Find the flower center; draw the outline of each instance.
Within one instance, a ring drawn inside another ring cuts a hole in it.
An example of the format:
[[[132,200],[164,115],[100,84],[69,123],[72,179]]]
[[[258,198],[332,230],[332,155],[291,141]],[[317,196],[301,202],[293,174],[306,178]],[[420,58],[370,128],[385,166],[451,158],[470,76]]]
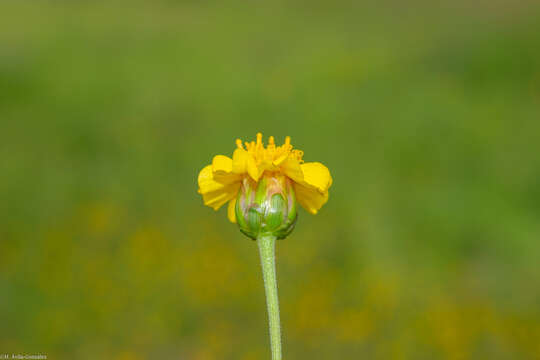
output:
[[[285,139],[285,143],[280,146],[275,146],[275,140],[273,136],[269,136],[267,148],[265,147],[262,141],[262,134],[257,132],[256,141],[245,142],[245,148],[240,139],[235,140],[238,148],[246,150],[254,159],[257,165],[263,164],[267,164],[270,171],[275,163],[280,163],[289,157],[296,159],[299,163],[303,163],[302,156],[303,158],[303,151],[295,149],[293,151],[293,147],[290,143],[290,138],[288,135]]]

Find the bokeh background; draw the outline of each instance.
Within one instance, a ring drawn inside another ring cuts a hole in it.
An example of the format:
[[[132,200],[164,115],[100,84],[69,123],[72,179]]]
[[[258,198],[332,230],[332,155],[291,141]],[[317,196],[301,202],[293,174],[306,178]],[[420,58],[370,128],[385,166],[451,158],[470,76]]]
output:
[[[203,205],[196,184],[197,173],[216,154],[232,155],[235,139],[253,140],[258,130],[281,141],[289,134],[295,146],[305,151],[305,160],[324,162],[335,177],[329,202],[316,217],[301,212],[296,231],[277,248],[285,359],[540,359],[540,8],[537,1],[394,1],[374,2],[326,1],[11,1],[0,3],[0,353],[47,354],[50,359],[188,359],[269,359],[265,303],[256,245],[227,221],[225,208],[216,213]]]

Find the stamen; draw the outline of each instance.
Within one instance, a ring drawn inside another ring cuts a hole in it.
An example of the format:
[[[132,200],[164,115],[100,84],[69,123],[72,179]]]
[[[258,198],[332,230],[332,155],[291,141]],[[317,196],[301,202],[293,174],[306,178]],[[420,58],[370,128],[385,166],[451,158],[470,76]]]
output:
[[[269,140],[269,145],[275,145],[275,141],[273,136],[270,136],[268,142]]]
[[[236,139],[236,142],[237,148],[241,149],[245,149],[244,148],[242,144],[242,140],[240,139]]]
[[[257,145],[259,145],[257,146],[262,145],[262,133],[259,132],[259,134],[258,132],[256,136],[257,140]]]
[[[291,151],[292,155],[301,163],[305,162],[302,160],[304,154],[303,151],[296,149]]]
[[[286,136],[284,145],[287,145],[287,148],[290,144],[290,136]]]

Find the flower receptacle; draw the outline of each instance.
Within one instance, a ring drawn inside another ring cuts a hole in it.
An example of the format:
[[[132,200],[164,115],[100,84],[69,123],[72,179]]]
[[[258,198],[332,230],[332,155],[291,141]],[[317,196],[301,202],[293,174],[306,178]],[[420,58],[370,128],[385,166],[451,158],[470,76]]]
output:
[[[241,232],[252,239],[256,239],[263,235],[272,235],[279,239],[283,239],[290,234],[294,228],[297,217],[297,207],[294,189],[290,180],[286,177],[279,174],[266,174],[256,182],[248,178],[243,179],[236,202],[236,219]]]

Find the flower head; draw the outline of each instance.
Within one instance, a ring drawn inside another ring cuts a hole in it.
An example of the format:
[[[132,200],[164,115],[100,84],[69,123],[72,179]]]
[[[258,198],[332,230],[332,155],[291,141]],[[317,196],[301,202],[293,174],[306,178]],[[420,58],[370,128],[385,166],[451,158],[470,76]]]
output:
[[[276,146],[274,138],[270,136],[266,148],[262,141],[262,134],[258,132],[256,141],[243,143],[240,139],[236,140],[237,147],[234,152],[232,158],[222,155],[216,155],[211,164],[202,169],[198,178],[199,192],[203,197],[204,204],[216,210],[229,201],[228,212],[229,221],[237,223],[237,216],[247,216],[251,208],[258,208],[263,219],[266,214],[276,212],[269,204],[274,200],[275,204],[282,201],[272,195],[279,194],[287,211],[280,214],[284,217],[284,224],[296,220],[295,200],[310,213],[315,214],[328,201],[328,190],[332,183],[332,178],[327,167],[318,162],[303,162],[303,151],[294,148],[290,143],[290,137],[286,137],[284,145]],[[250,197],[250,191],[265,193],[265,197],[260,197],[254,203]],[[289,219],[294,206],[294,220]],[[243,218],[238,221],[242,229]],[[236,201],[243,201],[238,206]],[[269,201],[268,205],[262,202]],[[265,189],[260,189],[262,184]]]

